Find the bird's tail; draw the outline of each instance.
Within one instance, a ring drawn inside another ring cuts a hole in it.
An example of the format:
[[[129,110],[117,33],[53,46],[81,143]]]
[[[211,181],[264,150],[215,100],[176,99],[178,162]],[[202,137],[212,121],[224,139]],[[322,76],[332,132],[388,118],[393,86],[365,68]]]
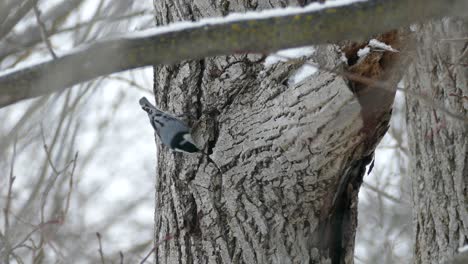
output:
[[[139,101],[139,103],[143,110],[147,112],[147,113],[151,115],[156,114],[160,115],[164,113],[163,112],[159,110],[153,105],[152,105],[146,97],[142,97]]]
[[[146,97],[142,97],[139,101],[139,103],[142,108],[146,107],[150,107],[155,108],[149,101]]]

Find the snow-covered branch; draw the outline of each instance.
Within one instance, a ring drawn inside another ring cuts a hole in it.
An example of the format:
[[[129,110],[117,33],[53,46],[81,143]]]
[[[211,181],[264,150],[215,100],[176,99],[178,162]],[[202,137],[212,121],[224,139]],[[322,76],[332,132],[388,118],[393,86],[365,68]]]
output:
[[[6,73],[0,75],[0,108],[21,100],[51,93],[97,77],[117,72],[149,65],[178,63],[183,60],[196,59],[212,56],[251,52],[266,54],[281,49],[314,44],[321,44],[346,40],[367,38],[374,34],[417,22],[449,15],[458,15],[464,10],[468,10],[468,3],[464,0],[441,1],[437,0],[373,0],[365,2],[357,0],[345,0],[341,1],[333,1],[325,5],[313,4],[305,8],[290,8],[279,10],[235,15],[217,19],[210,19],[192,23],[184,22],[149,31],[102,41],[82,47],[56,59]],[[344,3],[349,5],[339,6]]]

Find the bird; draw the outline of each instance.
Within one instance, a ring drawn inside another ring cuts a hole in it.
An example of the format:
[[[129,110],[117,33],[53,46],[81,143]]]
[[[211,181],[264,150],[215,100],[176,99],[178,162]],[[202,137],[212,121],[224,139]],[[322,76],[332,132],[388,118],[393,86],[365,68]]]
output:
[[[158,135],[163,145],[167,146],[171,149],[178,152],[192,153],[201,152],[200,148],[196,144],[192,137],[191,130],[183,121],[169,114],[158,109],[153,105],[149,101],[146,97],[142,97],[139,101],[140,105],[145,112],[147,112],[150,122],[155,131],[155,135]]]

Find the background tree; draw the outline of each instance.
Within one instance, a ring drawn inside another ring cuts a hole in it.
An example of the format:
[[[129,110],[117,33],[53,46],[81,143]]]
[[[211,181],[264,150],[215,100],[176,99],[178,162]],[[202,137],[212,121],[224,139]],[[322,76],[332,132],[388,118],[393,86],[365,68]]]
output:
[[[409,143],[412,159],[410,164],[412,184],[415,237],[415,263],[442,263],[451,259],[458,249],[467,243],[468,235],[468,209],[467,205],[468,193],[467,189],[468,175],[468,67],[468,49],[467,45],[468,27],[466,20],[451,18],[416,26],[417,46],[413,63],[405,78],[408,88],[415,93],[424,95],[431,100],[429,104],[421,101],[412,94],[407,95],[407,120],[409,131]],[[447,110],[457,115],[448,115]],[[433,105],[443,106],[438,108]]]

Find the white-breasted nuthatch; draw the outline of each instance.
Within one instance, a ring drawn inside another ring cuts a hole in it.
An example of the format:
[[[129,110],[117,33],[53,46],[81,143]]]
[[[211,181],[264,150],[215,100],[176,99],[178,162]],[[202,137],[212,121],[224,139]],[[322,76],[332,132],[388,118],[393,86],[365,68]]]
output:
[[[169,114],[159,110],[154,106],[150,103],[146,97],[142,97],[139,101],[139,103],[143,110],[147,112],[150,122],[154,129],[156,134],[158,135],[162,143],[163,144],[176,151],[189,153],[200,152],[200,149],[196,145],[192,138],[190,129],[184,122],[173,116]]]

